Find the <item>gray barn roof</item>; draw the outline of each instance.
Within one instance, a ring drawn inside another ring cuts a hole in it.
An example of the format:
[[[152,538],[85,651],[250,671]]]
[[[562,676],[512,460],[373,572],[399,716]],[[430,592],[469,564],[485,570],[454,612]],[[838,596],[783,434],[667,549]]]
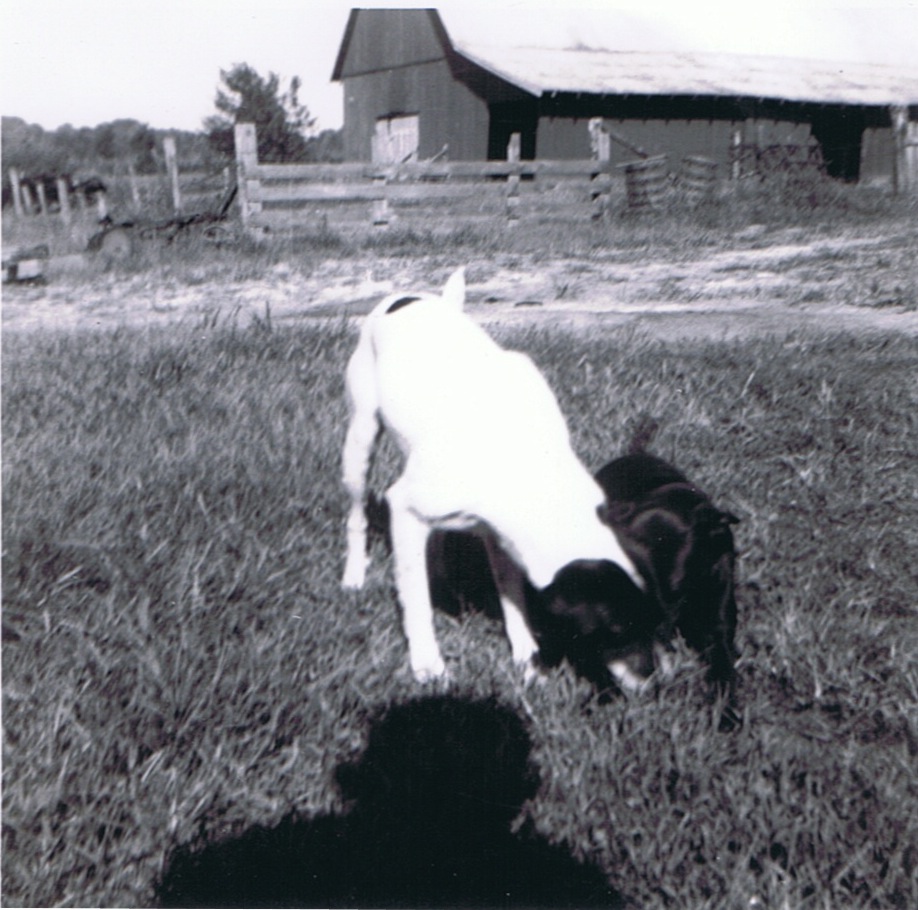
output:
[[[464,58],[509,83],[537,97],[557,93],[631,95],[739,97],[834,104],[881,106],[893,104],[918,105],[918,68],[773,57],[704,53],[619,51],[578,47],[572,48],[518,47],[479,42],[475,33],[471,42],[452,39],[436,9],[353,10],[339,52],[332,79],[342,78],[358,12],[373,20],[375,28],[392,28],[398,32],[406,17],[429,16],[434,42],[445,56]],[[389,36],[399,48],[400,64],[411,63],[413,50],[394,34]]]
[[[642,95],[735,96],[809,102],[865,105],[918,104],[918,70],[872,64],[849,64],[776,57],[697,53],[626,52],[587,48],[555,49],[454,44],[456,52],[534,95],[565,93]]]

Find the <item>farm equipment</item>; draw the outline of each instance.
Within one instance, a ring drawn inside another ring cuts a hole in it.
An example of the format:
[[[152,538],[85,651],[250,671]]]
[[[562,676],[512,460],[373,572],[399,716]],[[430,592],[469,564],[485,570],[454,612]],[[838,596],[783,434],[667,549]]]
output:
[[[40,283],[45,281],[44,271],[50,255],[49,247],[44,244],[28,248],[18,247],[5,252],[2,261],[2,280],[3,284],[29,282]]]
[[[192,232],[210,243],[220,245],[233,242],[237,235],[226,225],[231,207],[238,189],[234,183],[224,195],[216,210],[185,215],[177,214],[168,219],[157,221],[143,219],[116,221],[109,216],[100,221],[101,229],[88,240],[87,251],[91,253],[102,254],[110,258],[126,258],[135,252],[138,241],[157,241],[168,245],[187,232]]]

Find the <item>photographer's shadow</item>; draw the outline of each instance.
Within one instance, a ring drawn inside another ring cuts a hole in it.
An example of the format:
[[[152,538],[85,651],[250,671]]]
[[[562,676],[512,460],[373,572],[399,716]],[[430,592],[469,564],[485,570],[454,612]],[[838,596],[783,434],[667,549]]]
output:
[[[513,712],[491,700],[470,702],[447,696],[430,696],[388,709],[371,727],[368,744],[359,762],[338,767],[335,779],[353,808],[342,816],[325,816],[309,820],[289,817],[273,828],[257,826],[232,839],[181,848],[173,855],[157,892],[162,906],[170,907],[611,907],[623,905],[598,868],[575,861],[568,852],[530,833],[513,835],[510,828],[526,800],[534,795],[540,783],[530,761],[531,742],[523,723]]]

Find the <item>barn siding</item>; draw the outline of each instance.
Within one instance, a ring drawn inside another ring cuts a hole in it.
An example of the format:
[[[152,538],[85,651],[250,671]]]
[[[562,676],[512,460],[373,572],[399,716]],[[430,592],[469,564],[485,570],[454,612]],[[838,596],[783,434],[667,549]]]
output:
[[[463,86],[452,79],[448,62],[440,61],[349,77],[345,82],[344,153],[347,161],[366,161],[371,159],[371,140],[377,118],[403,114],[419,114],[419,158],[423,160],[439,153],[447,142],[449,160],[484,160],[487,156],[487,144],[489,116],[487,105]]]
[[[335,73],[335,78],[344,78],[441,59],[445,56],[443,46],[429,11],[407,10],[384,10],[365,9],[352,11]]]

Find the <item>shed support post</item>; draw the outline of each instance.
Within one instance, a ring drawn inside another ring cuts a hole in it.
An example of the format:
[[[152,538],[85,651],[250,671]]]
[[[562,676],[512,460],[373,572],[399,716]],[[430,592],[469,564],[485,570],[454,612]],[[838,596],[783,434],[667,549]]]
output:
[[[890,110],[893,144],[893,191],[896,195],[908,193],[918,187],[918,127],[909,122],[909,108],[904,105],[893,105]]]
[[[521,145],[521,134],[516,132],[511,135],[507,148],[507,162],[514,163],[519,166],[514,168],[508,176],[506,195],[506,211],[508,223],[514,223],[519,220],[519,202]]]
[[[248,123],[236,124],[234,131],[234,140],[236,155],[238,196],[240,205],[240,212],[243,229],[248,232],[253,228],[252,217],[262,212],[261,187],[258,170],[257,136],[254,124]]]

